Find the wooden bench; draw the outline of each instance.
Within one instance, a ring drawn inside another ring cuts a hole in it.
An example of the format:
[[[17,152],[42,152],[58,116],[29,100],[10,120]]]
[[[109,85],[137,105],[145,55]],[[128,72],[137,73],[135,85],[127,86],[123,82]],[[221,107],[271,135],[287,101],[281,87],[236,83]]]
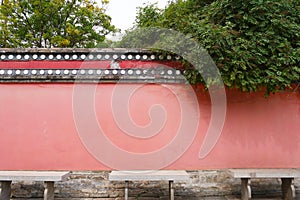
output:
[[[112,171],[109,175],[109,180],[112,181],[125,181],[125,200],[128,200],[128,182],[131,181],[169,181],[169,198],[170,200],[174,200],[174,198],[175,194],[173,185],[174,181],[185,181],[189,180],[189,176],[186,171],[178,170],[159,170],[157,171]]]
[[[44,183],[45,190],[44,191],[44,200],[53,200],[54,198],[54,182],[58,181],[62,181],[66,180],[70,173],[70,172],[45,171],[44,171],[0,171],[0,180],[1,184],[0,197],[1,200],[10,200],[11,194],[11,185],[12,181],[43,181]]]
[[[283,198],[285,200],[291,200],[295,199],[295,190],[293,180],[294,182],[294,178],[300,177],[300,169],[233,169],[229,170],[230,174],[235,178],[240,178],[241,180],[241,199],[243,200],[247,200],[251,198],[251,190],[250,179],[257,178],[257,179],[266,178],[280,178],[282,183],[281,186]]]

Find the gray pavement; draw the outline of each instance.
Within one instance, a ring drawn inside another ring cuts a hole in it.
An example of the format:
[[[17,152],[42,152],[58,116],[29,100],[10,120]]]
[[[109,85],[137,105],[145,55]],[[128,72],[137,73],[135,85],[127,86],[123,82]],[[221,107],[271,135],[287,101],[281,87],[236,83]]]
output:
[[[239,200],[241,199],[237,196],[222,196],[224,197],[218,196],[214,196],[210,197],[206,197],[190,198],[185,198],[175,197],[175,200]],[[55,200],[123,200],[123,198],[55,198]],[[128,199],[131,200],[168,200],[168,197],[160,198],[152,198],[148,197],[132,198],[132,197]],[[278,197],[260,197],[258,198],[253,198],[250,200],[279,200],[283,198]],[[14,198],[11,200],[44,200],[41,198],[29,198],[31,199],[25,198]],[[296,198],[296,200],[299,200],[299,198]]]

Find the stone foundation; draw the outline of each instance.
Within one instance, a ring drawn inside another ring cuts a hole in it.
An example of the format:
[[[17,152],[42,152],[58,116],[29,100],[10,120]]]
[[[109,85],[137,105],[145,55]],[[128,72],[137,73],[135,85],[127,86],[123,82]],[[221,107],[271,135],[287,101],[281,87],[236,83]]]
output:
[[[124,182],[112,182],[108,181],[108,176],[109,172],[105,171],[89,171],[87,172],[73,172],[68,181],[62,182],[57,182],[55,185],[55,197],[58,199],[101,199],[106,200],[119,199],[123,199],[124,195]],[[190,176],[190,180],[186,182],[174,182],[176,199],[183,199],[187,200],[194,199],[201,199],[201,197],[214,196],[234,196],[239,197],[240,191],[240,180],[232,178],[227,171],[215,171],[188,171]],[[168,199],[168,181],[158,182],[147,181],[143,182],[129,182],[129,196],[133,199],[139,199],[143,200],[148,199]],[[43,184],[40,182],[26,182],[13,182],[12,187],[12,193],[14,198],[21,198],[25,199],[34,198],[42,198],[43,194]],[[259,196],[280,197],[281,193],[280,179],[260,179],[258,180],[252,179],[252,186],[253,196]],[[295,186],[298,193],[300,193],[300,179],[295,180]]]

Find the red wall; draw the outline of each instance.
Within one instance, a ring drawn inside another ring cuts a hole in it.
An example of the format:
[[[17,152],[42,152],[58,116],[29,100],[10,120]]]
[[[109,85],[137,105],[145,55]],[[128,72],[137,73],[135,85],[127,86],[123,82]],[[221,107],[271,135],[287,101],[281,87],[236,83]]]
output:
[[[176,84],[170,86],[166,85],[147,84],[143,85],[127,84],[104,84],[94,85],[84,84],[80,85],[68,84],[2,84],[0,86],[0,170],[107,170],[111,168],[142,169],[165,167],[169,169],[211,169],[234,168],[289,168],[300,167],[300,96],[299,92],[281,92],[267,98],[263,97],[263,92],[251,93],[243,93],[233,90],[227,91],[227,107],[226,118],[221,135],[212,151],[203,159],[199,159],[199,151],[211,120],[211,106],[209,94],[198,88],[195,89],[198,100],[198,107],[192,104],[188,109],[199,109],[199,113],[191,111],[187,115],[182,108],[181,101],[189,102],[192,98],[184,85]],[[142,127],[150,123],[157,123],[154,128],[157,134],[147,138],[138,138],[127,135],[116,123],[112,111],[112,104],[117,109],[114,114],[122,116],[128,109],[134,124],[141,128],[135,131],[145,137],[150,132],[142,131]],[[195,119],[198,123],[196,128],[197,132],[195,138],[187,131],[186,135],[178,139],[182,140],[174,146],[165,146],[171,141],[176,140],[177,131],[182,125],[182,119],[190,126],[195,126]],[[148,111],[155,103],[164,107],[164,112],[154,109],[152,122]],[[105,145],[112,145],[124,153],[118,154]],[[133,91],[128,99],[125,98],[127,94],[118,94],[129,90]],[[111,160],[112,163],[102,162],[101,158]],[[186,147],[180,144],[192,144]],[[111,142],[106,144],[105,139]],[[101,132],[105,133],[104,138]]]

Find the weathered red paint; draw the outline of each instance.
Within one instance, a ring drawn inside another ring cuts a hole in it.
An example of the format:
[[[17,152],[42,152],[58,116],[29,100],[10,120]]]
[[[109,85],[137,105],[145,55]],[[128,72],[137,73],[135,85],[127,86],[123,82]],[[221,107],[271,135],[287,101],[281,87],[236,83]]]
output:
[[[263,92],[243,93],[233,89],[227,91],[227,113],[223,131],[218,143],[209,155],[203,159],[198,158],[199,151],[206,133],[210,119],[210,96],[199,87],[195,88],[199,102],[200,114],[197,135],[189,149],[176,161],[166,168],[171,169],[212,169],[235,168],[300,168],[300,153],[300,92],[287,91],[278,93],[267,98],[263,97]],[[1,83],[0,88],[0,170],[109,170],[110,168],[97,160],[88,152],[82,143],[77,132],[72,108],[74,84],[37,83],[25,84]],[[126,135],[116,126],[110,109],[111,97],[115,84],[98,84],[95,95],[95,107],[97,119],[110,140],[123,149],[133,152],[144,152],[153,151],[160,148],[176,134],[180,113],[177,97],[161,85],[153,84],[146,84],[132,96],[129,109],[136,123],[142,125],[149,123],[148,110],[152,103],[160,103],[165,106],[168,116],[166,125],[159,134],[147,140],[133,138]],[[62,67],[67,68],[78,68],[81,62],[25,62],[21,63],[6,62],[7,64],[1,63],[1,68],[30,67],[40,68],[46,65],[50,68]],[[180,90],[184,90],[184,85],[173,85]],[[122,87],[130,87],[134,84],[122,84]],[[82,86],[89,87],[89,83]]]

